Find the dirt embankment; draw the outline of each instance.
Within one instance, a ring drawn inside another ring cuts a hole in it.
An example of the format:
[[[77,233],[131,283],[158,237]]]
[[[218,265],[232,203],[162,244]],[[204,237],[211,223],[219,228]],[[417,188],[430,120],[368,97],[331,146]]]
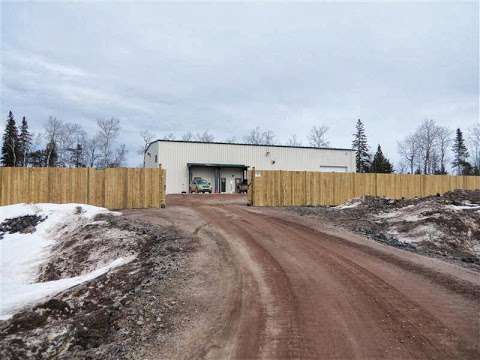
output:
[[[42,266],[39,275],[39,281],[48,281],[75,276],[90,271],[100,264],[122,256],[136,257],[132,261],[95,279],[63,292],[47,301],[21,311],[8,320],[0,322],[0,358],[5,359],[78,359],[92,358],[99,359],[143,358],[146,344],[162,345],[176,326],[176,314],[183,311],[181,300],[177,299],[177,290],[188,275],[187,265],[193,244],[192,238],[181,234],[173,227],[168,224],[161,226],[110,215],[100,215],[91,223],[71,231],[68,227],[62,230],[48,262]],[[22,218],[2,225],[2,231],[31,231],[39,219]]]
[[[314,217],[327,221],[338,226],[367,236],[377,241],[426,255],[437,257],[456,262],[469,267],[480,269],[480,191],[470,191],[458,190],[439,196],[432,196],[421,198],[394,200],[385,198],[367,197],[360,199],[355,199],[336,207],[302,207],[289,209],[297,214]]]

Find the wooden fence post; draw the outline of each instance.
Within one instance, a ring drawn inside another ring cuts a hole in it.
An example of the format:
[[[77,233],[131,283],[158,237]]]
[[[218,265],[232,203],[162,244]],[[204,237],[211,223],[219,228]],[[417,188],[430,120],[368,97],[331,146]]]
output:
[[[249,185],[246,192],[250,192],[250,196],[247,196],[251,199],[249,199],[250,203],[249,205],[254,206],[256,205],[255,198],[255,185],[256,171],[254,166],[251,171],[250,187]]]

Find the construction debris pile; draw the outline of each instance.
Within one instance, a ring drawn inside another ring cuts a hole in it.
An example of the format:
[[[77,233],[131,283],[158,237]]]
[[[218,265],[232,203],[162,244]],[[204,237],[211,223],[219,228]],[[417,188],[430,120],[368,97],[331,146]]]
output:
[[[303,215],[320,217],[336,225],[365,235],[380,242],[431,256],[439,256],[446,259],[463,263],[475,268],[480,268],[480,191],[457,190],[440,195],[422,198],[404,199],[397,200],[377,197],[367,197],[360,199],[354,199],[344,204],[334,207],[311,207],[291,208],[290,210]]]

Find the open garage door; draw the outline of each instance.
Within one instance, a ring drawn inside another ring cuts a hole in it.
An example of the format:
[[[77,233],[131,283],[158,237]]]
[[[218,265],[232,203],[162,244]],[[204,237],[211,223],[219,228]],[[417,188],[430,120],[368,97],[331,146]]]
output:
[[[203,178],[210,182],[214,193],[235,193],[238,189],[238,185],[243,183],[246,179],[246,172],[248,167],[243,165],[229,164],[195,164],[192,163],[188,164],[189,174],[189,181],[190,183],[197,177]]]

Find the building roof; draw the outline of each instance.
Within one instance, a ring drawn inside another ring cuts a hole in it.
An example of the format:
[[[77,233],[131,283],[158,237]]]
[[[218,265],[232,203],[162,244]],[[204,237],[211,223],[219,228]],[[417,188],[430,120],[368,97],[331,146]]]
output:
[[[221,142],[213,142],[215,141],[209,142],[197,141],[175,140],[170,140],[158,139],[149,143],[145,151],[146,153],[152,144],[158,142],[186,143],[210,144],[225,145],[232,145],[251,146],[274,147],[286,148],[309,149],[323,150],[350,151],[355,151],[350,148],[343,148],[323,147],[301,146],[280,145],[258,144],[239,143]]]

